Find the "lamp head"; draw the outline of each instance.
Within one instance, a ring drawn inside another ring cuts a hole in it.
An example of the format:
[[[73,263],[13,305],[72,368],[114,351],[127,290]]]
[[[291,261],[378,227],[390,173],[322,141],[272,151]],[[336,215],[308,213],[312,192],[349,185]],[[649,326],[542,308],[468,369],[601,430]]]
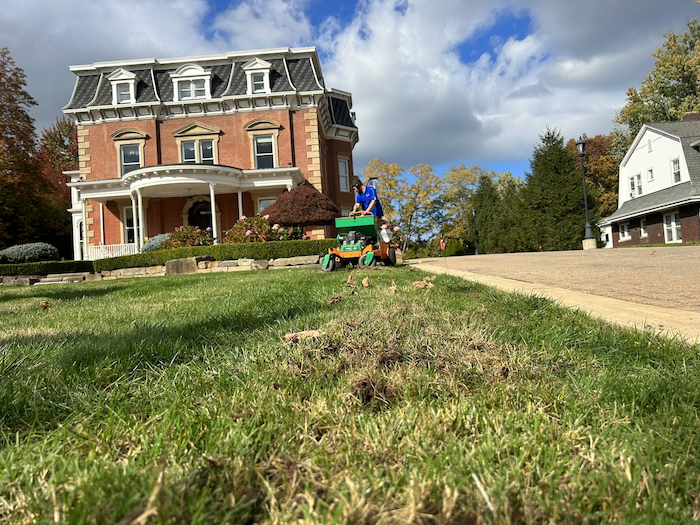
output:
[[[583,157],[585,153],[585,148],[586,142],[581,136],[577,142],[576,141],[576,145],[578,152],[579,157]]]

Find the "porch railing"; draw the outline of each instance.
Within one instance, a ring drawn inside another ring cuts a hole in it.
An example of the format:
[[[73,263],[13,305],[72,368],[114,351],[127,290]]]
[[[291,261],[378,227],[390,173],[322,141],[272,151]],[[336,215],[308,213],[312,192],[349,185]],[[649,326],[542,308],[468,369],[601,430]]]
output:
[[[100,245],[101,246],[87,246],[86,260],[96,260],[106,258],[138,254],[138,249],[136,243],[130,243],[128,244]]]

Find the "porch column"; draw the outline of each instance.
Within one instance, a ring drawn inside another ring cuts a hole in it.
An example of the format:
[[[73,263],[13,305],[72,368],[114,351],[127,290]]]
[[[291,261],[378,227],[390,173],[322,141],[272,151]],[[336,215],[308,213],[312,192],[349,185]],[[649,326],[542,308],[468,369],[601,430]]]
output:
[[[135,197],[132,192],[130,195],[132,206],[132,222],[134,229],[134,241],[138,250],[139,246],[138,240],[137,219],[137,205]]]
[[[88,250],[87,227],[87,218],[86,203],[86,199],[81,198],[82,225],[83,241],[82,260],[89,260]]]
[[[103,245],[104,247],[105,242],[104,221],[104,205],[101,201],[100,204],[100,239],[101,245]]]
[[[209,183],[210,195],[210,203],[212,223],[212,230],[213,240],[214,244],[218,244],[218,229],[216,217],[215,192],[214,193],[215,183]]]
[[[145,240],[145,229],[143,209],[142,191],[140,188],[136,190],[137,194],[138,204],[138,220],[139,218],[138,226],[139,246],[139,250],[143,247]]]
[[[238,211],[239,217],[243,215],[243,207],[242,190],[239,189],[237,196]]]

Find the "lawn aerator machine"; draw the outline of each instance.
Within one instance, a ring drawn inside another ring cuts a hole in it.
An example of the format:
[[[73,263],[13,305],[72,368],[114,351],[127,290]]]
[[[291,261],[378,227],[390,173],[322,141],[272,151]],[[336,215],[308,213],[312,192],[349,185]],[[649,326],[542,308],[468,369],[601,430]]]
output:
[[[388,229],[382,229],[380,225],[380,219],[372,215],[359,215],[361,216],[341,217],[334,219],[338,234],[336,238],[338,246],[329,250],[322,260],[322,270],[329,272],[350,264],[362,268],[368,268],[374,266],[378,260],[388,266],[392,266],[403,263],[401,253],[397,246],[391,244],[393,233]]]

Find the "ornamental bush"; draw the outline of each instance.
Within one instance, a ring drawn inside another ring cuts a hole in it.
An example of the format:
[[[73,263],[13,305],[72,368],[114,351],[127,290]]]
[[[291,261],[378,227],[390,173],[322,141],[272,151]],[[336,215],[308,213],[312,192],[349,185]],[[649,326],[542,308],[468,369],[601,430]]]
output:
[[[271,228],[270,235],[270,239],[275,241],[279,241],[298,240],[305,239],[306,237],[301,227],[285,226],[281,226],[278,224],[274,224]]]
[[[170,238],[171,234],[169,233],[163,233],[165,234],[160,234],[153,237],[143,245],[141,252],[146,253],[159,250],[164,249],[163,243]]]
[[[252,217],[242,216],[233,227],[226,234],[222,243],[243,243],[266,242],[270,239],[271,228],[266,216],[262,216],[258,214]]]
[[[213,239],[210,231],[192,226],[182,227],[177,228],[166,240],[161,243],[161,247],[165,249],[170,248],[195,247],[198,246],[209,246],[213,244]]]
[[[60,260],[60,255],[56,247],[46,243],[30,243],[13,246],[0,251],[0,264],[17,264],[33,262],[50,261],[56,261]]]

